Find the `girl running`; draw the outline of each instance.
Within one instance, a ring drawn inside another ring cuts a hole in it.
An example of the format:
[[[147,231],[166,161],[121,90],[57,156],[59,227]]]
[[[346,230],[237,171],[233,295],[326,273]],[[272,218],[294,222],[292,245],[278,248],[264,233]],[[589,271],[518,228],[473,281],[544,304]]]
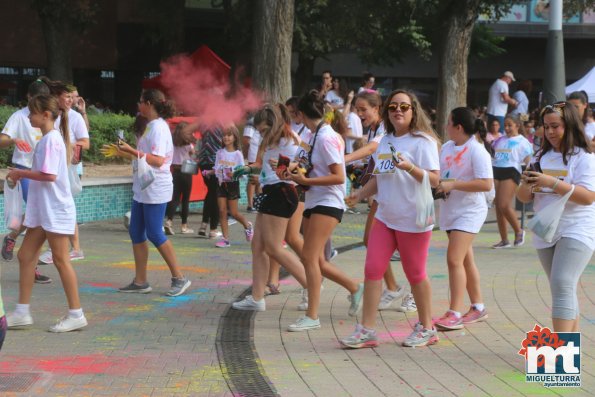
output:
[[[351,293],[350,315],[355,316],[361,307],[361,299],[363,292],[363,284],[359,284],[325,259],[324,246],[337,224],[341,221],[344,210],[345,184],[344,151],[344,143],[340,136],[324,121],[324,102],[317,91],[313,90],[300,99],[298,109],[303,115],[304,123],[312,132],[312,137],[308,143],[302,142],[304,150],[297,154],[301,161],[300,166],[306,169],[306,174],[300,172],[297,164],[292,164],[288,170],[279,173],[286,179],[290,179],[303,186],[307,187],[303,218],[304,244],[301,258],[305,268],[308,288],[308,307],[306,314],[288,327],[288,331],[301,331],[321,328],[318,313],[320,298],[321,275],[341,285]]]
[[[518,117],[506,116],[504,123],[504,127],[506,134],[492,143],[495,154],[493,161],[493,174],[496,194],[495,202],[497,222],[501,241],[493,245],[493,249],[507,248],[511,247],[508,237],[508,223],[513,228],[515,235],[513,246],[517,247],[524,244],[525,231],[521,229],[520,224],[512,204],[516,189],[520,182],[522,164],[528,164],[533,152],[531,143],[521,134],[523,127]]]
[[[17,169],[10,170],[7,178],[15,182],[25,177],[30,180],[29,193],[25,215],[24,224],[28,229],[18,254],[20,271],[19,292],[19,300],[14,312],[8,315],[7,320],[9,328],[29,326],[33,324],[33,319],[30,313],[30,306],[35,270],[41,248],[47,239],[54,258],[53,262],[59,273],[67,299],[70,312],[48,329],[52,332],[67,332],[85,327],[87,322],[80,304],[76,274],[71,265],[69,254],[69,237],[74,234],[76,222],[76,210],[70,190],[68,175],[68,166],[70,162],[70,140],[68,128],[68,114],[62,113],[60,131],[54,129],[54,124],[61,112],[57,98],[49,95],[38,95],[29,100],[30,120],[32,126],[40,129],[43,136],[36,146],[31,170]]]
[[[225,248],[230,247],[229,234],[229,226],[227,220],[228,205],[231,215],[244,226],[245,232],[246,240],[250,242],[253,236],[253,228],[251,223],[246,221],[245,217],[238,211],[238,201],[240,197],[239,180],[233,180],[233,173],[235,168],[244,164],[244,158],[240,150],[240,139],[238,129],[233,125],[223,129],[222,140],[224,147],[217,151],[214,168],[210,173],[214,173],[219,183],[217,192],[220,223],[223,235],[221,240],[214,245],[219,248]]]
[[[172,198],[173,185],[170,169],[173,153],[172,133],[164,119],[173,116],[173,105],[165,99],[164,93],[153,88],[142,92],[138,105],[139,112],[149,120],[145,133],[139,138],[136,150],[120,140],[119,145],[120,155],[127,156],[134,158],[134,166],[138,170],[137,161],[143,157],[151,168],[155,178],[151,184],[142,189],[138,172],[134,171],[133,186],[133,198],[129,231],[132,242],[135,262],[135,276],[130,284],[118,290],[122,293],[148,293],[152,291],[147,279],[148,246],[147,239],[151,241],[167,264],[171,273],[171,288],[165,295],[172,296],[178,296],[184,293],[191,285],[191,281],[182,275],[172,243],[165,236],[162,226],[167,204]]]
[[[543,108],[541,116],[545,137],[542,147],[533,160],[533,168],[543,172],[525,171],[517,196],[523,203],[533,200],[536,215],[547,209],[548,205],[574,189],[563,211],[552,241],[548,243],[535,234],[533,240],[540,261],[548,277],[552,298],[552,319],[554,332],[579,332],[579,308],[577,296],[577,285],[582,274],[592,257],[595,247],[595,156],[590,149],[578,111],[570,102],[559,102]]]
[[[436,192],[441,193],[446,197],[440,202],[440,229],[446,231],[448,238],[447,260],[449,276],[450,308],[435,324],[438,329],[447,330],[461,329],[466,324],[482,321],[488,317],[481,295],[479,273],[475,264],[472,245],[474,237],[480,230],[487,216],[488,208],[484,193],[490,191],[493,183],[493,176],[490,155],[482,144],[474,138],[476,119],[471,109],[460,107],[451,111],[446,128],[450,140],[443,145],[440,156],[440,170],[442,178]],[[469,294],[472,308],[463,316],[462,313],[465,289]]]
[[[303,265],[296,255],[284,249],[282,243],[284,236],[292,236],[287,240],[298,256],[302,251],[303,242],[299,235],[299,227],[303,210],[303,203],[300,208],[298,193],[294,182],[279,179],[275,171],[280,154],[292,160],[295,155],[300,141],[298,136],[284,120],[279,109],[271,105],[266,105],[254,115],[254,124],[263,139],[256,162],[252,165],[239,168],[235,174],[260,174],[260,180],[264,197],[258,209],[254,236],[252,243],[253,277],[252,294],[241,301],[233,303],[232,308],[240,310],[251,310],[264,311],[266,307],[264,298],[266,285],[270,274],[269,267],[272,261],[282,265],[306,289],[306,277]]]
[[[382,294],[382,278],[389,264],[389,260],[395,249],[399,250],[404,272],[411,286],[419,314],[419,320],[402,345],[413,347],[437,343],[438,336],[431,319],[431,287],[426,271],[426,265],[433,225],[421,227],[416,224],[416,190],[427,172],[432,187],[439,184],[439,167],[438,140],[431,126],[431,122],[413,93],[398,89],[389,95],[383,110],[383,119],[387,134],[382,139],[374,156],[375,165],[374,172],[375,176],[357,193],[349,197],[348,202],[355,202],[377,192],[378,209],[369,235],[365,268],[365,289],[362,319],[351,336],[340,341],[344,346],[354,348],[378,346],[378,340],[375,330],[377,308]],[[397,150],[393,157],[391,146]],[[398,162],[392,159],[398,156]]]

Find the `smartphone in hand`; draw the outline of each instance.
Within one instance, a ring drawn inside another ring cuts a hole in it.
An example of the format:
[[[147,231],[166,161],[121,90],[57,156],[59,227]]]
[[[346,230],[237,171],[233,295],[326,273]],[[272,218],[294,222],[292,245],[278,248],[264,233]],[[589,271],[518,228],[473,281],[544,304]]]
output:
[[[78,144],[75,144],[73,148],[73,154],[71,162],[74,165],[80,163],[82,154],[82,146]]]
[[[530,164],[529,165],[527,169],[528,171],[532,171],[536,172],[543,173],[541,167],[540,168],[540,164],[538,161]]]
[[[398,156],[397,152],[393,145],[389,142],[388,145],[390,150],[391,150],[393,162],[394,161],[396,165],[397,164],[401,161]]]

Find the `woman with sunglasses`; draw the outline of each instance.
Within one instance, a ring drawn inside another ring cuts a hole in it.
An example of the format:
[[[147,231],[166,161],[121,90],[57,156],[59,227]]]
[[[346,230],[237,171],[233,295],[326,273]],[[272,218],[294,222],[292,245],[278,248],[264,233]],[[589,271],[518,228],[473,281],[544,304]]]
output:
[[[465,325],[485,320],[488,316],[481,293],[479,272],[475,264],[472,244],[475,236],[480,231],[488,212],[487,202],[484,194],[490,191],[493,184],[493,175],[490,155],[483,145],[475,139],[476,118],[471,109],[463,107],[452,109],[449,116],[446,131],[450,140],[443,145],[440,156],[440,166],[442,178],[436,192],[444,194],[444,199],[440,201],[440,229],[446,231],[448,239],[447,260],[449,277],[450,303],[449,309],[435,324],[440,330],[454,330],[463,328]],[[465,289],[469,293],[471,309],[463,315]]]
[[[308,307],[306,314],[288,327],[288,331],[302,331],[321,328],[318,314],[322,276],[341,285],[351,293],[351,303],[348,315],[355,316],[361,307],[361,298],[363,294],[363,284],[359,284],[325,259],[324,246],[342,217],[345,207],[344,203],[345,191],[344,144],[341,138],[324,120],[324,103],[318,91],[314,90],[299,99],[298,110],[303,114],[304,124],[312,131],[312,136],[308,143],[303,143],[298,156],[308,172],[306,174],[300,171],[299,164],[293,163],[287,171],[278,173],[285,179],[290,179],[306,188],[303,222],[304,243],[301,258],[305,268],[308,288]]]
[[[512,205],[516,189],[520,182],[522,165],[528,163],[533,153],[532,145],[523,135],[523,124],[517,117],[508,115],[504,121],[505,135],[493,142],[494,156],[492,164],[493,168],[494,185],[496,194],[495,199],[496,217],[501,241],[491,246],[495,249],[507,248],[512,247],[508,238],[508,223],[513,229],[515,234],[514,247],[518,247],[524,244],[525,231],[521,227],[516,213]]]
[[[358,160],[367,159],[365,162],[369,165],[369,158],[376,150],[380,141],[385,134],[385,130],[381,115],[382,99],[377,92],[369,92],[365,91],[357,94],[355,102],[355,108],[367,136],[368,142],[364,147],[345,156],[346,163],[350,163]],[[384,276],[386,287],[383,292],[378,308],[380,310],[385,310],[391,308],[394,303],[399,299],[403,298],[397,310],[403,312],[414,312],[417,310],[412,293],[407,293],[405,288],[398,285],[391,266],[388,266]],[[376,202],[375,195],[372,195],[370,208],[365,225],[363,241],[367,248],[370,229],[374,221],[378,203]],[[390,259],[398,260],[398,251]],[[370,165],[369,168],[374,167]]]
[[[437,343],[438,336],[431,319],[431,287],[426,271],[427,259],[433,225],[421,227],[416,224],[416,190],[427,172],[431,186],[438,186],[440,176],[439,171],[438,139],[431,126],[431,122],[413,93],[403,90],[396,90],[389,95],[382,114],[387,133],[382,139],[374,156],[375,164],[374,177],[357,193],[349,197],[349,202],[377,193],[378,208],[369,236],[365,267],[364,307],[361,324],[357,324],[354,333],[340,342],[350,348],[373,347],[378,346],[378,339],[375,332],[376,314],[382,291],[382,278],[388,266],[390,257],[395,249],[399,249],[404,272],[411,286],[419,314],[419,320],[415,325],[413,331],[403,342],[404,346],[414,347]]]
[[[579,279],[592,257],[595,247],[595,156],[590,150],[577,109],[568,102],[561,102],[544,108],[541,113],[541,119],[544,129],[544,141],[541,149],[532,160],[532,171],[525,171],[516,197],[523,202],[533,201],[536,214],[546,210],[548,205],[574,189],[563,211],[552,241],[548,243],[538,236],[534,235],[533,244],[550,283],[552,299],[552,317],[554,332],[577,332],[579,328],[579,308],[576,290]]]

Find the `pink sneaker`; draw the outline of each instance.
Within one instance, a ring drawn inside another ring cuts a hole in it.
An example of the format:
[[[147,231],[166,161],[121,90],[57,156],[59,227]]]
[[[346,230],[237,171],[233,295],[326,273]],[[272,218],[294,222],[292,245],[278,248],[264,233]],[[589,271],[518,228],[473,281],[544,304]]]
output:
[[[230,241],[225,239],[222,239],[214,245],[218,248],[226,248],[230,247]]]
[[[484,309],[480,311],[476,309],[472,306],[468,312],[463,315],[462,320],[463,324],[470,324],[483,321],[487,319],[488,317],[487,311],[484,307]]]
[[[249,221],[248,226],[245,230],[246,241],[251,242],[253,238],[254,232],[252,222],[251,224]]]
[[[455,314],[449,310],[439,319],[435,323],[436,327],[442,330],[454,330],[461,329],[464,327],[463,323],[462,318],[457,318]]]

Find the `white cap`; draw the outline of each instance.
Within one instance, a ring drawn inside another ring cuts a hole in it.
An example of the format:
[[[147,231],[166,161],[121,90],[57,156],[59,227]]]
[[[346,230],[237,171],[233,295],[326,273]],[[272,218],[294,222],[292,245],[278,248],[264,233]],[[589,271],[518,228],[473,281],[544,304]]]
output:
[[[511,78],[512,81],[516,81],[516,80],[512,72],[510,71],[505,71],[503,75],[507,77]]]

